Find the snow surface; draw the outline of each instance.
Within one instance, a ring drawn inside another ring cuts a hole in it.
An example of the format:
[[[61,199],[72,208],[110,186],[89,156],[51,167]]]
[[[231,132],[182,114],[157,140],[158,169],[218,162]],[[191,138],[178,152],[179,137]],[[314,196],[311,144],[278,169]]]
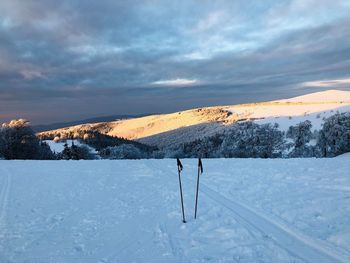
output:
[[[203,160],[204,170],[200,185],[198,219],[194,221],[193,216],[197,159],[184,160],[183,182],[185,209],[188,223],[182,224],[177,177],[176,160],[100,161],[0,161],[0,263],[40,262],[97,262],[101,263],[108,262],[350,262],[350,198],[349,155],[342,158],[322,159],[227,159]]]
[[[274,124],[274,123],[278,124],[278,128],[282,131],[287,131],[290,126],[294,126],[298,124],[307,120],[311,122],[312,126],[311,130],[321,130],[325,119],[330,117],[338,113],[350,112],[350,106],[345,106],[337,108],[321,111],[317,111],[313,113],[309,111],[304,109],[304,113],[299,115],[295,115],[291,114],[288,116],[284,115],[272,117],[269,117],[259,120],[254,121],[259,124],[265,124],[269,123]],[[294,109],[289,109],[292,110]]]
[[[289,101],[290,102],[341,102],[339,101],[346,102],[350,102],[350,93],[349,91],[335,90],[326,90],[328,91],[317,92],[296,97],[284,100],[278,100],[281,102]]]
[[[335,158],[349,158],[350,160],[350,152],[346,153],[345,153],[341,155],[339,155]]]
[[[239,105],[227,108],[228,111],[232,113],[237,117],[245,120],[249,119],[254,121],[259,124],[276,123],[279,125],[279,129],[286,132],[290,126],[294,126],[304,121],[309,120],[312,124],[312,130],[319,130],[321,129],[325,119],[337,113],[350,112],[350,91],[330,90],[327,91],[318,92],[305,95],[288,99],[262,103],[243,105]]]

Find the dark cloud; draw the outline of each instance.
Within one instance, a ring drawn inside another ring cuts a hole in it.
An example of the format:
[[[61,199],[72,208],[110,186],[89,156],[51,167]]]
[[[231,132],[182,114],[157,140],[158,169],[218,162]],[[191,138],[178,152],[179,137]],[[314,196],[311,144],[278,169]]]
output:
[[[37,123],[52,122],[104,115],[167,112],[188,108],[220,104],[229,104],[276,99],[324,89],[305,86],[304,82],[350,78],[350,6],[347,0],[322,1],[304,0],[266,1],[262,4],[245,1],[193,1],[147,0],[143,1],[89,0],[74,1],[32,0],[24,1],[6,0],[0,2],[0,122],[17,117],[26,117]],[[174,85],[177,83],[191,83],[191,85]]]

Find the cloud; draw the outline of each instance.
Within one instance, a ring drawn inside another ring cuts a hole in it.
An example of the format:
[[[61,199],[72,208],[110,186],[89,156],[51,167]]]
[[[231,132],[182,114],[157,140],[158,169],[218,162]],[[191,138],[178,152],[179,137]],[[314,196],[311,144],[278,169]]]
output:
[[[190,86],[201,83],[198,80],[194,79],[188,79],[179,78],[175,79],[165,80],[160,80],[152,82],[153,85],[165,86],[176,87]]]
[[[285,0],[281,1],[271,0],[250,2],[242,0],[233,1],[223,0],[213,1],[203,0],[200,5],[195,0],[143,0],[62,1],[46,0],[2,0],[0,4],[0,106],[7,115],[26,112],[33,117],[32,122],[49,121],[52,113],[56,121],[65,120],[68,114],[73,116],[126,113],[165,112],[198,106],[253,101],[289,97],[309,90],[309,83],[318,84],[314,88],[326,88],[324,80],[340,80],[349,78],[350,62],[350,4],[345,0]],[[57,109],[71,109],[60,114]],[[156,105],[149,104],[155,97],[157,101]],[[349,83],[336,83],[345,88]],[[174,87],[187,87],[179,92]],[[53,110],[49,105],[57,105]]]
[[[199,20],[192,31],[192,33],[199,33],[211,30],[212,29],[216,29],[217,25],[219,25],[221,26],[222,21],[226,19],[227,18],[227,14],[225,11],[221,10],[217,10],[212,12],[211,12],[203,19]]]
[[[26,81],[27,80],[31,80],[35,78],[43,78],[44,76],[42,72],[35,70],[28,70],[24,69],[20,71],[20,73]]]
[[[349,87],[350,85],[350,78],[346,78],[348,79],[341,79],[327,80],[311,81],[302,83],[301,86],[306,87],[326,88],[340,88],[345,86]]]

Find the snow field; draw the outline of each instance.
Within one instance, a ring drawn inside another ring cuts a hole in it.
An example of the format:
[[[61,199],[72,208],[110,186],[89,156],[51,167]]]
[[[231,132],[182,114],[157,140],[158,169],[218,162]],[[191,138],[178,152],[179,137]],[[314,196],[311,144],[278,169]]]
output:
[[[350,184],[348,155],[341,158],[325,159],[295,159],[281,160],[231,159],[203,160],[204,172],[201,178],[199,198],[198,220],[193,219],[195,196],[196,160],[190,159],[184,160],[183,185],[186,217],[188,223],[182,224],[176,164],[175,160],[105,161],[0,161],[0,262],[154,262],[350,262]]]

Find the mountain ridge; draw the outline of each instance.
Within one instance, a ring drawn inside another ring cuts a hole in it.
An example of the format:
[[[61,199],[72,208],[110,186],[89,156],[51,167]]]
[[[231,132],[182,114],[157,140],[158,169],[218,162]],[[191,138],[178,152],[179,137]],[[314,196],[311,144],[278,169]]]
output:
[[[103,116],[72,121],[66,122],[58,122],[47,124],[41,124],[32,126],[32,129],[36,132],[43,132],[45,131],[58,129],[67,127],[72,126],[81,125],[79,124],[94,123],[105,122],[123,119],[127,119],[141,117],[148,115],[150,114],[126,115],[117,115]]]
[[[218,133],[223,131],[235,123],[250,120],[254,121],[259,124],[270,123],[277,123],[281,130],[286,130],[290,126],[307,119],[311,119],[315,129],[320,129],[324,119],[338,112],[350,111],[350,91],[328,90],[282,100],[227,106],[217,106],[193,109],[167,114],[152,115],[124,120],[111,121],[111,122],[90,123],[39,133],[42,135],[52,138],[56,136],[67,135],[74,136],[75,131],[95,131],[112,136],[122,137],[131,140],[136,140],[143,143],[159,147],[174,146]]]

